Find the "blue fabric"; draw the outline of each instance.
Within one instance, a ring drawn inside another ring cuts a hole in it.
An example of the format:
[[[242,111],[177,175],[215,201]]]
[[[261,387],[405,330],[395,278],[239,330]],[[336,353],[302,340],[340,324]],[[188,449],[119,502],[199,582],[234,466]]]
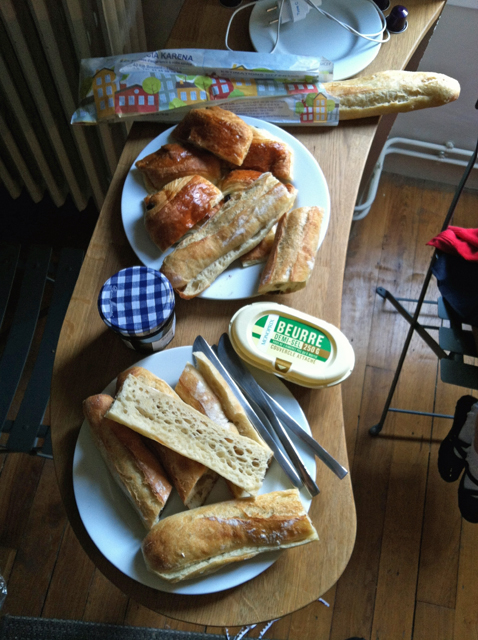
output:
[[[442,296],[460,317],[463,323],[478,327],[478,263],[469,261],[457,255],[448,254],[438,251],[436,260],[432,266],[432,271],[436,278],[439,290]]]
[[[137,266],[124,269],[110,278],[103,286],[98,299],[98,307],[101,317],[108,326],[125,336],[136,337],[147,335],[162,326],[170,317],[174,309],[175,303],[174,292],[170,283],[164,275],[157,271],[146,267]]]

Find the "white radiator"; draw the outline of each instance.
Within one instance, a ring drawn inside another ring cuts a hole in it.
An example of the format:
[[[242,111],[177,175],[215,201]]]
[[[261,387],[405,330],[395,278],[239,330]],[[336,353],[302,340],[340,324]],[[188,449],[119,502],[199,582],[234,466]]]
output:
[[[141,0],[0,0],[0,180],[14,199],[25,189],[37,203],[48,192],[56,206],[61,206],[69,193],[78,209],[83,210],[91,196],[99,209],[102,205],[110,179],[116,167],[126,136],[124,124],[104,124],[92,127],[70,126],[70,119],[77,105],[79,61],[83,58],[147,51]]]

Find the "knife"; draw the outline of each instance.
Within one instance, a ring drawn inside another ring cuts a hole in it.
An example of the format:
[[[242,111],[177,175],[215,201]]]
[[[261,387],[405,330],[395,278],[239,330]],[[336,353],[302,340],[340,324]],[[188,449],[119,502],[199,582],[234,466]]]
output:
[[[307,444],[321,461],[341,479],[345,477],[348,473],[347,469],[340,464],[336,459],[299,425],[289,413],[272,397],[263,389],[260,387],[264,396],[277,417],[283,424],[288,429]],[[257,382],[235,351],[228,335],[223,333],[219,341],[219,347],[222,360],[226,362],[232,361],[236,368],[241,380],[249,380],[250,384],[259,386]]]
[[[262,389],[248,370],[242,368],[242,362],[237,362],[238,357],[231,344],[227,334],[223,334],[218,344],[218,352],[220,360],[244,393],[247,400],[253,400],[263,410],[276,432],[292,462],[298,471],[308,490],[312,497],[316,495],[320,492],[319,488],[307,469],[289,435],[277,417]]]
[[[287,456],[281,443],[277,436],[273,431],[270,425],[270,432],[267,427],[267,419],[259,407],[254,407],[259,411],[256,413],[244,396],[241,391],[222,364],[206,340],[201,336],[197,336],[193,345],[193,352],[198,351],[204,354],[212,363],[223,377],[246,414],[249,420],[272,451],[276,460],[284,472],[295,487],[301,488],[303,483],[298,473]],[[259,416],[265,418],[263,423]]]

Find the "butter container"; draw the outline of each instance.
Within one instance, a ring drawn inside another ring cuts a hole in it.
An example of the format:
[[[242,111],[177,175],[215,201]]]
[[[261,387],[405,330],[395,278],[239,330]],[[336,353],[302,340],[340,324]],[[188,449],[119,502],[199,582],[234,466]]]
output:
[[[341,383],[351,374],[355,363],[354,351],[349,341],[337,327],[325,321],[281,304],[268,302],[257,302],[239,309],[230,321],[229,334],[233,346],[238,355],[249,364],[302,386],[312,388],[325,388]]]

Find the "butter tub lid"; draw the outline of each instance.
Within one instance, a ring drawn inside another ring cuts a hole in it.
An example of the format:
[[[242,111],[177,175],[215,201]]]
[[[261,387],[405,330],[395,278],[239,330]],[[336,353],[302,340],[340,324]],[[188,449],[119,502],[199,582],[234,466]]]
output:
[[[354,367],[355,357],[352,346],[344,334],[335,326],[325,321],[281,304],[266,302],[258,302],[240,308],[230,321],[229,334],[234,349],[241,358],[252,365],[302,386],[312,388],[320,388],[332,386],[340,383],[350,375]]]

